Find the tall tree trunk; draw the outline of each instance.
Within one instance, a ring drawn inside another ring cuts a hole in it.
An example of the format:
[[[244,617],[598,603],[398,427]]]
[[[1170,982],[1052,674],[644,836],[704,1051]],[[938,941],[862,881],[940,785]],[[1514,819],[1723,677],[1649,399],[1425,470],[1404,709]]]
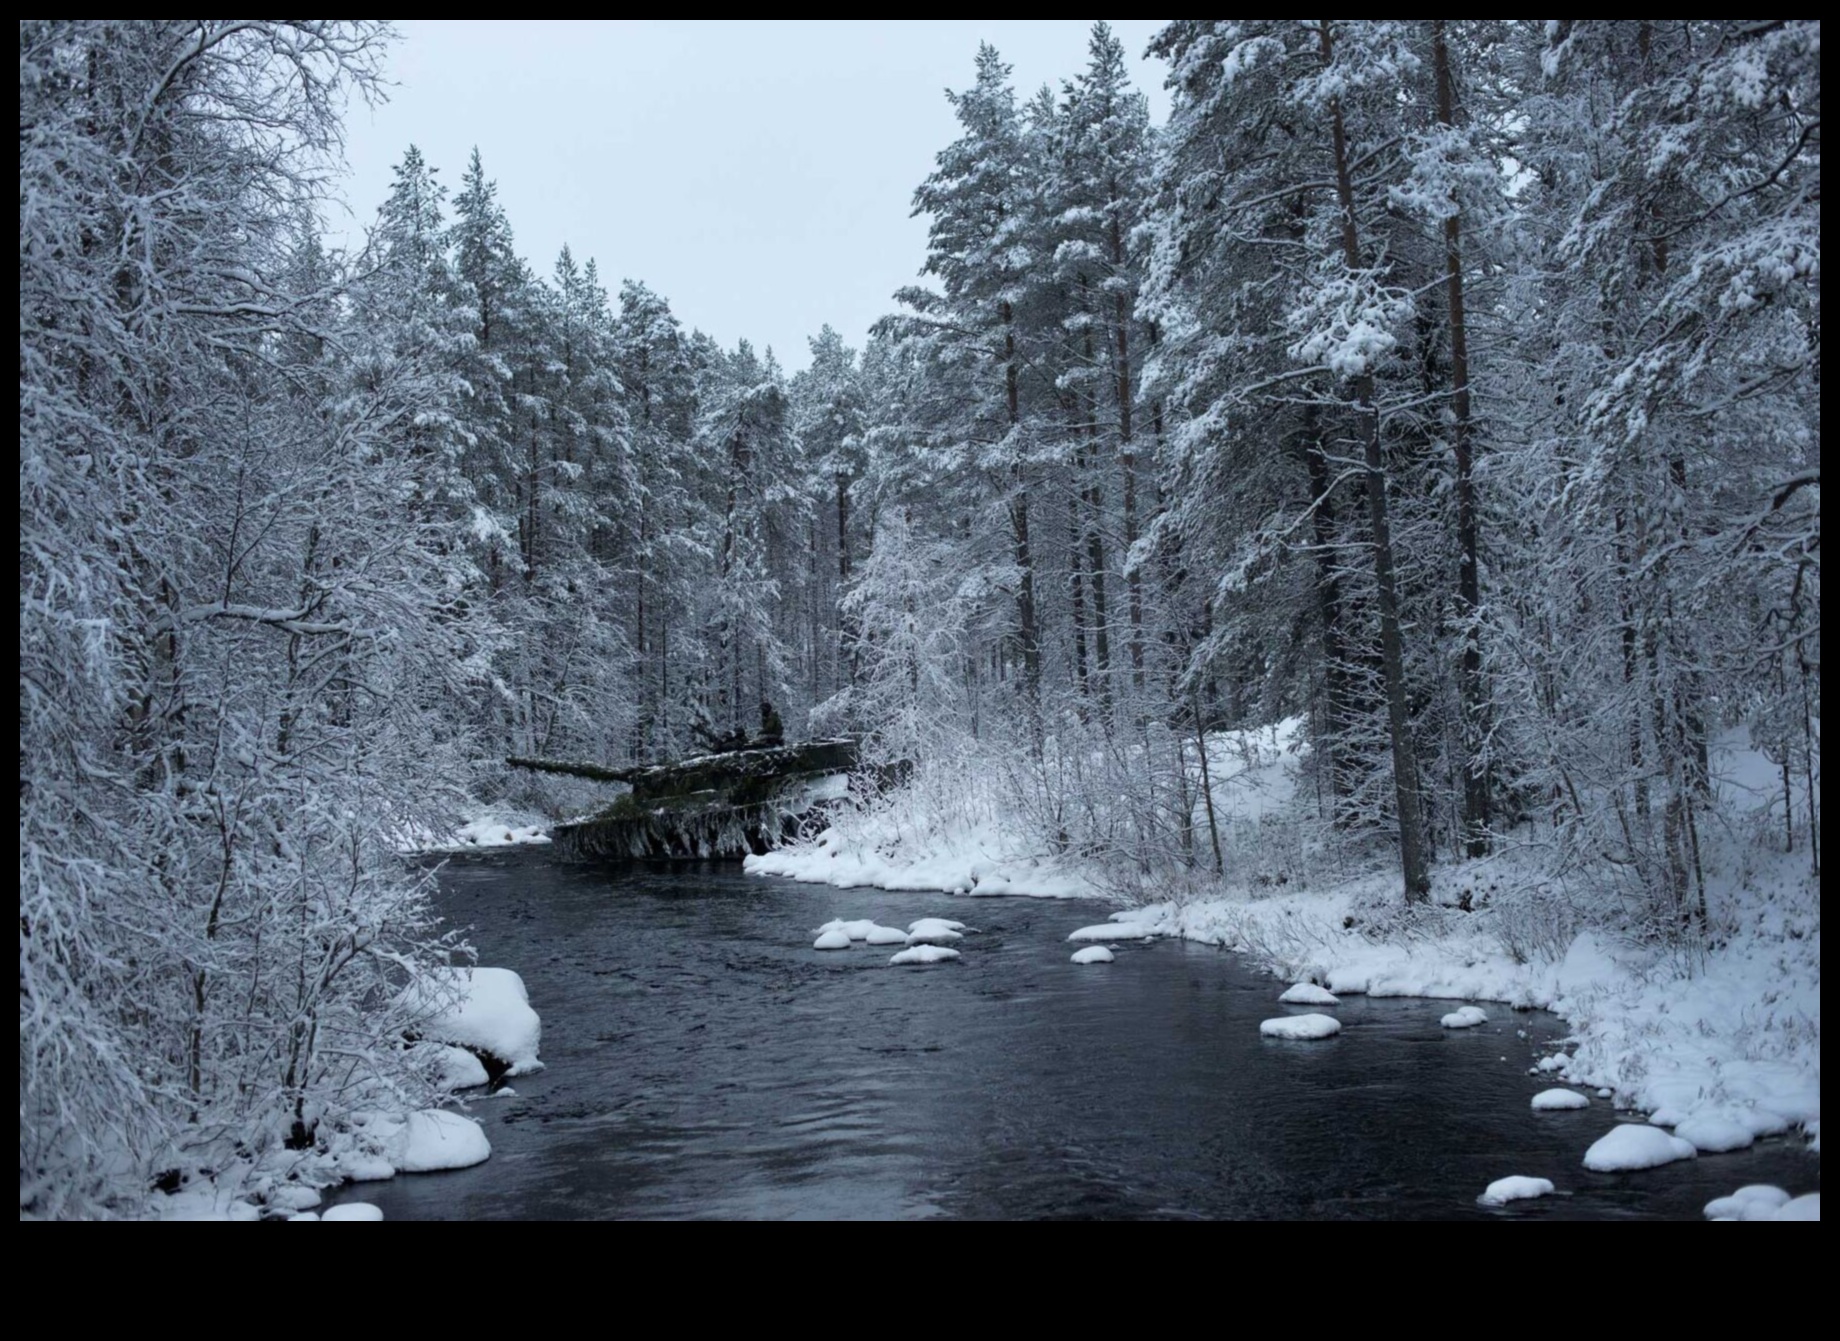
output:
[[[839,675],[846,678],[847,683],[853,685],[857,677],[857,657],[850,619],[845,607],[851,576],[851,558],[849,542],[850,507],[850,476],[841,470],[835,476],[838,541],[838,581],[836,611],[839,642]]]
[[[1336,557],[1337,529],[1332,480],[1323,446],[1320,413],[1313,405],[1304,410],[1303,447],[1312,500],[1312,537],[1317,574],[1316,591],[1323,662],[1322,721],[1316,725],[1317,748],[1325,755],[1321,769],[1329,786],[1331,821],[1338,825],[1342,823],[1341,801],[1349,792],[1348,762],[1343,747],[1348,714],[1347,670],[1342,639],[1343,606]]]
[[[1079,516],[1083,508],[1083,495],[1077,486],[1079,456],[1076,452],[1075,463],[1076,487],[1073,498],[1069,500],[1068,531],[1069,588],[1073,639],[1073,669],[1080,702],[1080,711],[1084,721],[1091,690],[1088,667],[1087,619],[1083,570],[1083,551]]]
[[[1100,473],[1103,466],[1099,435],[1097,394],[1085,397],[1085,435],[1088,446],[1083,463],[1086,480],[1086,544],[1092,593],[1095,670],[1101,707],[1101,724],[1109,733],[1112,723],[1112,689],[1110,671],[1110,638],[1103,527],[1104,500]],[[1089,325],[1084,337],[1086,363],[1090,367],[1096,366],[1097,361]],[[1082,281],[1082,293],[1086,293],[1086,284]]]
[[[1137,462],[1134,442],[1132,369],[1130,347],[1131,306],[1124,292],[1114,293],[1113,330],[1114,389],[1118,424],[1118,455],[1122,474],[1125,563],[1130,567],[1126,576],[1129,629],[1129,647],[1134,691],[1141,693],[1145,685],[1145,655],[1143,637],[1143,609],[1141,573],[1130,561],[1140,533],[1137,503]],[[1110,261],[1114,276],[1123,275],[1127,261],[1122,230],[1115,208],[1119,193],[1116,182],[1110,187],[1114,208],[1109,227]]]
[[[1380,616],[1384,683],[1387,702],[1403,878],[1407,902],[1426,901],[1430,885],[1405,678],[1403,644],[1386,487],[1386,469],[1375,397],[1375,379],[1370,369],[1354,379],[1356,407],[1362,430],[1373,557]],[[1345,124],[1339,96],[1329,100],[1336,185],[1342,213],[1342,242],[1345,262],[1351,272],[1362,268]],[[1331,20],[1319,21],[1320,48],[1325,67],[1332,63]]]
[[[999,316],[1005,328],[1005,376],[1008,419],[1012,444],[1011,489],[1009,508],[1015,559],[1018,571],[1017,614],[1032,740],[1038,750],[1041,743],[1040,696],[1041,669],[1034,563],[1030,541],[1029,498],[1020,445],[1019,372],[1011,304],[1006,301],[999,304]]]
[[[1446,287],[1450,341],[1459,560],[1459,604],[1463,623],[1459,671],[1459,692],[1463,761],[1463,840],[1468,857],[1486,856],[1490,846],[1490,774],[1486,760],[1489,725],[1480,646],[1480,603],[1476,497],[1472,475],[1473,449],[1469,362],[1461,249],[1461,215],[1453,198],[1452,211],[1444,220]],[[1438,120],[1447,131],[1454,129],[1454,101],[1450,61],[1443,20],[1432,20],[1432,29]]]

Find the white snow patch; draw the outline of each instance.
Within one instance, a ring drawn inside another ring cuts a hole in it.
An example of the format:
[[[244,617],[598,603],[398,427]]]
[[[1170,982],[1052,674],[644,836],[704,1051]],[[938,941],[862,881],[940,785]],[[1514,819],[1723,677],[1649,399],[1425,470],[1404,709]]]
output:
[[[1453,1012],[1443,1015],[1440,1021],[1441,1026],[1446,1029],[1460,1029],[1476,1027],[1487,1022],[1488,1016],[1481,1008],[1471,1005],[1466,1005]]]
[[[839,929],[822,931],[813,942],[813,949],[824,951],[849,949],[854,943],[846,931]]]
[[[383,1212],[375,1204],[359,1202],[349,1202],[329,1208],[319,1218],[324,1222],[379,1222],[384,1219]]]
[[[1101,945],[1092,945],[1077,951],[1071,956],[1071,962],[1079,965],[1109,963],[1114,962],[1115,956],[1111,950]]]
[[[962,939],[966,932],[972,930],[963,923],[939,918],[923,918],[911,923],[904,941],[911,946],[926,944],[944,944]]]
[[[393,1161],[401,1172],[412,1173],[464,1168],[483,1162],[490,1156],[491,1147],[479,1123],[460,1115],[442,1110],[425,1110],[408,1115],[396,1150],[392,1151]]]
[[[507,1063],[512,1076],[527,1074],[543,1068],[538,1056],[541,1032],[539,1015],[530,1007],[523,980],[513,971],[501,968],[450,968],[433,970],[406,989],[401,1002],[421,1018],[417,1029],[424,1038],[486,1053]]]
[[[1291,1040],[1313,1040],[1331,1037],[1339,1033],[1342,1027],[1340,1021],[1332,1017],[1315,1013],[1264,1020],[1260,1026],[1261,1036]]]
[[[496,811],[468,821],[451,830],[443,831],[419,823],[406,826],[397,831],[396,848],[403,852],[452,852],[520,845],[551,843],[545,821],[534,812],[522,811],[508,812]]]
[[[1618,1126],[1594,1143],[1584,1155],[1584,1167],[1599,1172],[1631,1171],[1650,1168],[1697,1156],[1697,1150],[1692,1144],[1656,1126],[1639,1123],[1629,1123]]]
[[[1079,928],[1068,935],[1067,940],[1076,941],[1143,940],[1152,938],[1156,933],[1141,924],[1129,922],[1110,922]]]
[[[1340,1005],[1340,999],[1333,993],[1313,983],[1305,981],[1294,984],[1283,992],[1278,999],[1281,1004],[1329,1006]]]
[[[1701,1152],[1716,1153],[1746,1148],[1755,1143],[1756,1136],[1750,1125],[1731,1116],[1715,1112],[1702,1112],[1680,1121],[1674,1128],[1675,1136],[1690,1142]]]
[[[488,1071],[478,1057],[466,1049],[446,1044],[416,1044],[418,1049],[428,1049],[435,1077],[435,1082],[441,1089],[452,1092],[486,1085],[489,1081]]]
[[[960,959],[960,952],[949,947],[922,943],[901,951],[891,957],[889,963],[893,965],[926,965]]]
[[[1477,1200],[1480,1204],[1488,1206],[1501,1206],[1511,1201],[1537,1198],[1552,1194],[1555,1189],[1553,1182],[1543,1178],[1516,1175],[1503,1178],[1490,1183]]]
[[[1536,1111],[1553,1111],[1582,1109],[1589,1106],[1590,1101],[1587,1096],[1576,1091],[1562,1088],[1552,1088],[1540,1092],[1531,1099],[1531,1108]]]
[[[1774,1185],[1754,1184],[1740,1187],[1734,1193],[1708,1202],[1702,1210],[1707,1220],[1767,1220],[1791,1200],[1790,1193]]]
[[[876,925],[872,919],[834,919],[813,930],[814,936],[821,936],[832,933],[840,933],[852,941],[865,941]]]
[[[1820,1221],[1820,1193],[1811,1193],[1796,1197],[1775,1211],[1770,1218],[1774,1221]]]
[[[264,1198],[265,1206],[272,1212],[280,1211],[303,1212],[319,1206],[322,1200],[319,1190],[299,1183],[284,1183],[270,1189]]]

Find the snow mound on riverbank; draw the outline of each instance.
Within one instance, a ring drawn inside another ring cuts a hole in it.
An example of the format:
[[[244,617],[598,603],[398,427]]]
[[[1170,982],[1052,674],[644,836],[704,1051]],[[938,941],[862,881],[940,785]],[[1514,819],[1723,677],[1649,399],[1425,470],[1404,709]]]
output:
[[[1777,1210],[1770,1218],[1774,1221],[1790,1221],[1819,1222],[1821,1218],[1820,1213],[1820,1193],[1811,1193],[1796,1197]]]
[[[1114,953],[1104,946],[1092,945],[1075,952],[1071,957],[1071,962],[1080,965],[1112,963],[1115,959]]]
[[[1559,1111],[1583,1109],[1589,1107],[1590,1101],[1586,1095],[1572,1090],[1560,1088],[1551,1088],[1534,1095],[1531,1101],[1531,1106],[1534,1111]]]
[[[329,1208],[317,1218],[324,1222],[380,1222],[385,1219],[382,1210],[373,1204],[361,1202],[350,1202]]]
[[[1071,942],[1151,939],[1155,933],[1144,925],[1130,922],[1110,922],[1079,928],[1069,934],[1066,939]]]
[[[417,1049],[426,1050],[436,1085],[441,1089],[451,1092],[483,1086],[490,1082],[488,1072],[476,1054],[465,1049],[445,1044],[423,1044],[416,1045]]]
[[[888,960],[891,965],[903,966],[928,965],[960,959],[960,952],[949,947],[931,944],[919,944],[895,954]]]
[[[1299,982],[1286,989],[1277,999],[1281,1004],[1331,1006],[1340,1005],[1340,998],[1323,988],[1311,982]]]
[[[1639,1123],[1627,1123],[1617,1127],[1594,1143],[1586,1152],[1583,1161],[1585,1168],[1599,1172],[1616,1172],[1648,1169],[1680,1160],[1694,1158],[1698,1152],[1692,1144],[1656,1126]]]
[[[1753,1184],[1740,1187],[1734,1193],[1708,1202],[1702,1210],[1707,1220],[1770,1220],[1778,1210],[1790,1202],[1792,1196],[1784,1189],[1771,1185]]]
[[[490,1055],[506,1065],[506,1075],[519,1076],[539,1070],[540,1018],[530,1006],[522,977],[509,969],[476,967],[434,969],[405,990],[400,1003],[417,1018],[416,1031],[424,1038]]]
[[[479,1123],[455,1113],[442,1110],[425,1110],[408,1115],[392,1159],[400,1173],[414,1173],[466,1168],[483,1162],[491,1155],[491,1145]]]
[[[1690,1142],[1703,1153],[1720,1153],[1746,1148],[1755,1143],[1756,1135],[1751,1126],[1731,1116],[1716,1112],[1701,1112],[1677,1124],[1674,1129],[1675,1136]]]
[[[1314,1013],[1268,1019],[1260,1023],[1261,1036],[1289,1040],[1317,1040],[1332,1037],[1341,1031],[1341,1022],[1332,1017]]]
[[[1441,1027],[1448,1029],[1460,1029],[1471,1028],[1487,1023],[1488,1015],[1481,1008],[1471,1005],[1466,1005],[1453,1012],[1443,1015],[1440,1021]]]
[[[1532,1199],[1552,1194],[1555,1189],[1553,1182],[1543,1178],[1524,1176],[1509,1176],[1490,1183],[1485,1190],[1477,1199],[1478,1203],[1487,1206],[1501,1206],[1515,1200]]]
[[[821,931],[813,943],[813,949],[822,951],[845,950],[851,948],[853,941],[846,931],[839,928]]]

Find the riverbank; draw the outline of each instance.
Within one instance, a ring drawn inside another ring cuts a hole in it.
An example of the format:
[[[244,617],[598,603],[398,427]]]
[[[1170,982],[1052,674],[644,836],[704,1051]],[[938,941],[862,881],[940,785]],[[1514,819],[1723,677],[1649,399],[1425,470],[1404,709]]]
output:
[[[1573,1032],[1538,1065],[1555,1079],[1608,1094],[1619,1109],[1646,1115],[1709,1153],[1746,1147],[1761,1137],[1792,1134],[1820,1150],[1820,890],[1806,853],[1770,851],[1765,824],[1768,762],[1727,740],[1720,761],[1724,826],[1705,841],[1707,929],[1669,944],[1640,937],[1620,915],[1614,871],[1551,874],[1532,845],[1488,859],[1439,866],[1428,905],[1406,908],[1391,868],[1336,869],[1324,861],[1297,860],[1273,883],[1267,854],[1251,850],[1294,803],[1298,774],[1294,724],[1286,723],[1220,750],[1240,761],[1220,788],[1231,872],[1239,855],[1261,882],[1199,884],[1118,914],[1124,934],[1176,937],[1243,952],[1279,979],[1318,983],[1338,995],[1417,996],[1551,1010]],[[748,872],[840,887],[1091,897],[1105,889],[1097,872],[1038,851],[992,807],[965,804],[950,816],[924,798],[844,821],[807,842],[748,861]]]

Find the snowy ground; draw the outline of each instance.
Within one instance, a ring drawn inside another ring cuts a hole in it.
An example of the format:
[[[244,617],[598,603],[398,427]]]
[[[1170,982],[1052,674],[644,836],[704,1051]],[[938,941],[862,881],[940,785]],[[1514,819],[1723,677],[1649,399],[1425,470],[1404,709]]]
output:
[[[1416,996],[1551,1010],[1574,1027],[1564,1050],[1542,1060],[1543,1074],[1613,1098],[1617,1108],[1648,1115],[1647,1153],[1715,1152],[1748,1145],[1761,1136],[1799,1132],[1820,1148],[1820,898],[1806,853],[1775,853],[1748,812],[1773,791],[1772,767],[1737,738],[1725,739],[1716,766],[1724,793],[1723,827],[1705,843],[1711,933],[1692,947],[1656,946],[1617,933],[1614,918],[1553,917],[1554,910],[1609,905],[1612,896],[1576,873],[1562,885],[1544,872],[1534,853],[1517,852],[1436,870],[1431,907],[1407,912],[1399,901],[1397,873],[1387,869],[1281,893],[1241,888],[1131,908],[1103,926],[1071,929],[1073,941],[1119,941],[1154,935],[1181,937],[1246,952],[1286,980],[1338,995]],[[1002,823],[1000,808],[968,806],[954,816],[924,798],[914,806],[849,817],[814,840],[747,861],[748,871],[816,883],[976,894],[1094,895],[1097,886],[1079,870],[1049,859]],[[1292,802],[1299,723],[1221,740],[1220,790],[1229,830],[1242,835]],[[1459,1008],[1444,1018],[1456,1028],[1483,1012]]]

